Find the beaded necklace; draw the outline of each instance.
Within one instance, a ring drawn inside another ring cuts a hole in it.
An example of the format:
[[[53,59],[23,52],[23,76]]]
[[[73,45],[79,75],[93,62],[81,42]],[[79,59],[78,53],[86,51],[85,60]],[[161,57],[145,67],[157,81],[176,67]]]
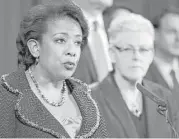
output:
[[[42,94],[41,90],[40,90],[38,82],[35,80],[35,78],[32,73],[31,69],[29,67],[28,72],[34,84],[35,85],[38,92],[43,100],[47,103],[53,106],[58,107],[64,104],[64,103],[66,99],[67,95],[66,91],[67,93],[67,86],[65,81],[63,81],[63,86],[61,90],[61,92],[62,96],[60,101],[59,102],[55,102],[51,101],[47,98],[46,98],[44,94]]]

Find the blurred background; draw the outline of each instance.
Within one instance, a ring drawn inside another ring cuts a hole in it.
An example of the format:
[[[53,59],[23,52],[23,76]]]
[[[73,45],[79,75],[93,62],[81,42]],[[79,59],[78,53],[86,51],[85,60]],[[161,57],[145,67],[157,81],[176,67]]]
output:
[[[17,57],[16,42],[16,38],[18,33],[20,20],[21,20],[23,16],[32,6],[43,3],[48,3],[50,2],[57,3],[61,0],[0,0],[0,19],[1,17],[0,24],[0,75],[14,71],[17,67]],[[161,9],[174,5],[179,8],[179,0],[114,0],[114,5],[119,5],[127,7],[133,10],[134,12],[139,13],[151,20],[161,11]],[[80,1],[84,2],[84,0]]]

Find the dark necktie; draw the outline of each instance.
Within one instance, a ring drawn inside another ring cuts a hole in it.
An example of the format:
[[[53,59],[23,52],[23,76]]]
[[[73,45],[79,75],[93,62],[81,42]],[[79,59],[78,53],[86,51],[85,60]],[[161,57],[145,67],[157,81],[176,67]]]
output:
[[[172,91],[172,95],[174,96],[178,103],[179,101],[179,85],[178,81],[176,77],[175,71],[173,70],[172,69],[170,74],[172,78],[173,82],[173,87],[171,91]]]
[[[93,24],[93,30],[96,31],[97,31],[99,24],[97,21],[94,21]]]
[[[178,81],[176,77],[175,71],[173,70],[172,69],[170,74],[173,82],[173,89],[178,89],[179,87]]]

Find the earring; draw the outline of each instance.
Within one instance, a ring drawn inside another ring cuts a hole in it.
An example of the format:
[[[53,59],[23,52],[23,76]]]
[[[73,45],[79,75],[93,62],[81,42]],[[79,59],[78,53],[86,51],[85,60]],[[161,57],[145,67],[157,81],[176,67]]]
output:
[[[38,56],[35,61],[35,65],[37,65],[39,62],[39,56]]]

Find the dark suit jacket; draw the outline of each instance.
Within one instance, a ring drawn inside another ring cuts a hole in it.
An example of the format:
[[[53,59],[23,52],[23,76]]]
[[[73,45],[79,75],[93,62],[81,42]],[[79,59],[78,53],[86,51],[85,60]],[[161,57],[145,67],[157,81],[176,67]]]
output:
[[[170,90],[173,96],[177,102],[178,107],[179,105],[179,85],[172,89],[171,89],[161,74],[158,69],[155,63],[153,62],[149,68],[149,69],[145,77],[147,79],[158,84],[159,84],[164,87]]]
[[[161,74],[158,69],[154,62],[150,65],[150,66],[147,73],[145,77],[147,79],[158,84],[159,84],[168,89],[170,89],[170,88]]]
[[[61,138],[70,138],[70,137],[64,128],[44,106],[35,95],[32,91],[30,87],[26,77],[25,72],[20,70],[20,71],[12,73],[2,77],[0,88],[0,137],[3,138],[52,138],[56,137]],[[69,88],[71,92],[79,107],[82,117],[82,124],[79,132],[76,137],[83,137],[100,138],[107,137],[107,133],[105,125],[102,117],[99,112],[99,110],[95,102],[91,97],[91,93],[86,84],[82,83],[78,80],[72,78],[66,80]]]
[[[95,66],[93,60],[91,52],[88,46],[85,46],[85,47],[82,52],[81,55],[77,68],[74,74],[73,73],[73,77],[74,77],[81,80],[82,81],[88,84],[91,84],[98,81],[98,78]]]
[[[139,138],[139,134],[137,133],[135,125],[131,117],[131,115],[126,105],[125,104],[121,94],[116,84],[112,74],[110,73],[108,77],[105,78],[103,82],[98,85],[97,87],[93,88],[93,94],[92,94],[97,101],[99,105],[101,111],[103,115],[106,122],[107,128],[110,134],[110,137],[115,138]],[[173,133],[171,129],[169,124],[166,121],[165,117],[159,114],[156,109],[157,109],[158,105],[150,99],[148,97],[144,96],[146,112],[146,118],[147,128],[146,126],[148,137],[153,138],[157,138],[159,137],[164,138],[168,138],[173,137]],[[169,92],[158,85],[144,79],[143,84],[148,90],[149,90],[161,98],[163,98],[168,103],[169,111],[169,117],[173,123],[177,123],[179,117],[177,117],[178,113],[175,103],[170,96]]]

